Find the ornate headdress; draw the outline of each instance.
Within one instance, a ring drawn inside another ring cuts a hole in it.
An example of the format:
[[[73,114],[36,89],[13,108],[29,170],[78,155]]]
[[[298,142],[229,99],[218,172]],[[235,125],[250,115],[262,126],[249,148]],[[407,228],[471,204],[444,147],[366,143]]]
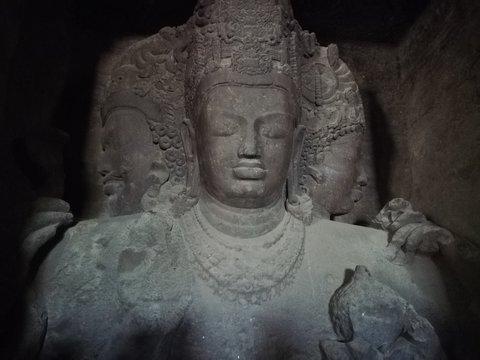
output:
[[[305,182],[305,177],[308,172],[308,167],[317,164],[322,157],[324,152],[329,150],[330,144],[338,138],[347,134],[355,132],[363,133],[365,126],[365,121],[363,107],[358,87],[351,72],[346,65],[338,56],[338,49],[336,45],[331,45],[327,47],[317,47],[315,55],[302,68],[302,122],[307,128],[300,164],[300,174],[299,181],[302,186]]]
[[[190,21],[192,29],[192,41],[190,45],[186,73],[186,98],[187,116],[193,118],[194,103],[196,96],[204,93],[205,88],[224,83],[237,83],[251,85],[277,85],[297,92],[300,88],[300,64],[303,53],[301,49],[304,35],[299,25],[293,18],[290,2],[285,0],[200,0]]]
[[[175,29],[165,28],[158,34],[136,44],[127,50],[114,70],[108,90],[108,98],[102,110],[104,120],[110,111],[119,106],[136,108],[144,112],[149,122],[154,141],[164,151],[171,171],[179,177],[184,178],[186,155],[183,150],[179,132],[180,122],[186,117],[194,121],[197,98],[206,94],[209,88],[222,84],[239,84],[257,86],[277,86],[293,92],[291,97],[302,109],[300,122],[306,129],[301,158],[295,157],[290,189],[297,194],[297,186],[304,184],[310,166],[315,165],[334,139],[350,132],[364,131],[363,109],[358,88],[349,69],[338,57],[337,46],[322,47],[318,45],[315,34],[302,30],[295,18],[289,0],[199,0],[193,15],[186,25]]]
[[[185,172],[185,157],[179,129],[185,115],[183,78],[185,63],[185,50],[184,27],[172,28],[162,28],[158,34],[136,43],[127,49],[119,59],[113,69],[110,81],[107,86],[107,97],[102,109],[102,120],[104,124],[110,112],[120,108],[133,108],[144,113],[151,131],[153,142],[158,145],[164,153],[171,175],[171,180],[173,184],[184,182]]]

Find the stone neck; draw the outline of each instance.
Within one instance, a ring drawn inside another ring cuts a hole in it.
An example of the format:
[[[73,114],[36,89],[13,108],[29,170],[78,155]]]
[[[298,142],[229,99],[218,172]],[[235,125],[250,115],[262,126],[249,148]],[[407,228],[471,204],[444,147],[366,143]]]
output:
[[[324,219],[329,220],[331,219],[331,215],[324,207],[320,206],[314,206],[312,212],[313,217],[314,221],[312,222],[315,222],[319,220],[323,220]]]
[[[271,206],[257,209],[235,208],[224,204],[215,199],[205,192],[203,192],[199,200],[198,206],[202,214],[209,224],[219,231],[230,236],[240,238],[252,238],[261,236],[275,229],[283,219],[285,215],[284,199],[282,197],[275,203]]]

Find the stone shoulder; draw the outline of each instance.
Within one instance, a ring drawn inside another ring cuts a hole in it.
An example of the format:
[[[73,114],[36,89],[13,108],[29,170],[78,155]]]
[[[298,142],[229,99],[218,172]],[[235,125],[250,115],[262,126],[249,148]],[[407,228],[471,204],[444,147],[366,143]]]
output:
[[[305,250],[308,263],[311,264],[311,271],[318,274],[319,278],[324,278],[325,274],[329,274],[331,280],[340,286],[349,270],[353,271],[357,265],[363,265],[371,272],[375,279],[390,287],[396,291],[417,309],[422,314],[435,316],[443,312],[448,313],[448,301],[443,280],[439,270],[430,258],[417,255],[412,265],[402,266],[391,263],[387,258],[388,235],[384,231],[336,222],[326,220],[322,220],[307,227]]]
[[[378,230],[326,220],[321,220],[311,225],[306,227],[305,246],[305,256],[310,259],[311,263],[317,263],[316,270],[323,273],[327,270],[340,269],[344,270],[349,269],[353,270],[356,265],[364,265],[370,268],[374,267],[378,263],[384,263],[383,251],[387,244],[387,234]]]
[[[372,228],[360,226],[329,220],[319,220],[310,225],[306,226],[307,233],[312,234],[316,234],[320,237],[322,233],[328,232],[334,237],[343,240],[347,240],[354,244],[353,237],[361,241],[367,241],[372,244],[377,243],[380,245],[380,243],[386,244],[388,234],[384,231]]]
[[[127,345],[121,339],[133,338],[139,334],[147,333],[156,334],[151,346],[155,348],[162,336],[177,327],[191,302],[191,289],[193,280],[183,242],[172,233],[172,225],[160,218],[159,214],[143,213],[143,214],[99,220],[83,221],[67,231],[63,239],[51,252],[42,266],[36,280],[39,304],[48,316],[48,330],[45,342],[45,354],[49,354],[63,344],[77,338],[83,341],[78,350],[87,354],[86,359],[101,349],[117,354],[111,358],[120,358]],[[114,347],[110,349],[111,340],[120,337]],[[142,342],[141,351],[146,351],[147,346]],[[69,322],[68,329],[63,325],[66,318]]]
[[[103,247],[112,249],[116,247],[126,246],[129,242],[129,237],[131,231],[137,233],[142,229],[147,233],[154,230],[160,232],[159,236],[171,229],[171,225],[156,213],[141,213],[136,214],[100,219],[86,220],[78,223],[67,231],[63,240],[73,248],[80,247],[91,247],[95,243],[99,244]]]
[[[171,241],[171,225],[155,214],[149,213],[138,214],[118,217],[82,221],[66,231],[63,238],[50,252],[41,267],[39,281],[50,284],[54,283],[65,288],[69,286],[69,282],[84,281],[98,277],[114,279],[121,274],[133,271],[148,258],[152,257],[151,251],[155,252],[155,258],[165,260],[169,257],[169,251],[175,250],[168,246]]]

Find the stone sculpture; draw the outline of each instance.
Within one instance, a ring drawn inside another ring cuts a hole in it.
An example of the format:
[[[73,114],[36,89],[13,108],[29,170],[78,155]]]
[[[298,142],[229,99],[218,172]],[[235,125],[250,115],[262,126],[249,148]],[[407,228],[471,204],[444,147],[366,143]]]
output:
[[[445,355],[440,345],[439,340],[431,324],[424,318],[418,315],[411,305],[409,304],[394,291],[374,279],[366,268],[362,266],[357,266],[349,282],[337,290],[330,301],[329,307],[331,320],[338,338],[334,340],[326,338],[321,340],[320,345],[323,353],[327,359],[410,359],[415,358],[422,359],[445,359]]]
[[[138,59],[146,73],[135,75],[135,83],[144,78],[138,97],[127,96],[126,101],[142,99],[156,89],[150,80],[165,75],[163,66],[177,68],[184,78],[185,119],[181,127],[183,152],[173,144],[171,161],[186,171],[185,188],[176,197],[169,216],[157,208],[143,213],[80,222],[66,231],[61,241],[53,247],[38,272],[32,292],[31,331],[25,340],[24,351],[41,359],[157,359],[252,359],[315,359],[321,356],[319,340],[335,334],[329,325],[328,301],[343,281],[344,271],[360,264],[367,266],[378,281],[388,284],[435,325],[448,313],[448,304],[436,266],[427,258],[418,257],[412,266],[399,267],[386,260],[386,234],[381,231],[322,220],[306,226],[312,215],[312,202],[301,181],[309,165],[310,144],[315,154],[320,150],[307,142],[312,126],[302,115],[302,70],[316,62],[315,54],[336,52],[319,46],[313,34],[303,31],[295,20],[288,1],[266,0],[200,0],[187,26],[168,30],[177,40],[156,48],[147,46]],[[353,123],[341,116],[333,134],[361,132],[363,120]],[[157,139],[161,148],[165,130],[158,121]],[[343,63],[329,62],[330,66],[342,73],[347,74]],[[348,93],[353,81],[334,90]],[[161,104],[170,92],[164,92],[157,101]],[[326,81],[318,77],[320,87]]]
[[[102,176],[103,190],[107,198],[109,214],[115,216],[140,212],[144,209],[141,206],[143,196],[147,193],[153,197],[157,197],[160,189],[169,178],[169,172],[163,155],[158,146],[152,143],[150,130],[144,114],[140,110],[126,109],[118,109],[108,115],[103,131],[103,150],[100,158],[99,171]]]
[[[372,222],[373,226],[387,231],[389,235],[389,249],[391,253],[389,257],[391,261],[400,264],[408,263],[412,261],[416,252],[427,253],[434,253],[439,252],[440,248],[454,243],[454,236],[447,230],[430,222],[421,212],[414,210],[410,202],[401,198],[396,198],[388,202],[375,218]]]
[[[111,79],[107,87],[107,96],[101,112],[103,123],[103,150],[100,158],[99,171],[101,175],[110,215],[116,216],[130,214],[158,207],[169,208],[176,195],[185,184],[186,168],[180,128],[185,113],[183,92],[184,52],[182,35],[185,29],[164,28],[158,34],[132,45],[118,60],[112,71]]]
[[[333,216],[346,214],[353,209],[353,204],[362,198],[362,187],[366,185],[366,176],[363,168],[359,160],[360,150],[365,124],[363,108],[358,88],[352,74],[348,68],[338,56],[338,49],[336,45],[331,45],[326,48],[318,47],[312,57],[302,71],[302,99],[303,121],[307,128],[307,133],[301,159],[301,170],[300,183],[313,202],[313,208],[314,218],[329,218]]]

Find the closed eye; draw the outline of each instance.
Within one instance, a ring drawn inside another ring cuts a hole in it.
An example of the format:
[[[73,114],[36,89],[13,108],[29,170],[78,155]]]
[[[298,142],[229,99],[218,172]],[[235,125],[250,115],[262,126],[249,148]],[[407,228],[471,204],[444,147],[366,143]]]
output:
[[[211,135],[218,137],[227,137],[232,136],[239,132],[241,128],[241,123],[243,119],[240,117],[225,112],[221,112],[223,113],[218,114],[213,118],[215,119],[212,123],[211,132],[210,130]]]
[[[260,135],[267,138],[274,139],[278,139],[285,138],[287,134],[286,130],[276,125],[268,125],[266,126],[262,126],[260,130]]]
[[[223,124],[219,126],[218,126],[212,131],[212,135],[219,137],[228,137],[234,135],[238,130],[238,126],[237,126],[233,124]]]
[[[260,135],[266,138],[271,139],[282,139],[288,136],[291,126],[290,122],[294,122],[288,114],[280,113],[273,113],[271,114],[267,114],[259,118],[257,121],[258,130]]]

